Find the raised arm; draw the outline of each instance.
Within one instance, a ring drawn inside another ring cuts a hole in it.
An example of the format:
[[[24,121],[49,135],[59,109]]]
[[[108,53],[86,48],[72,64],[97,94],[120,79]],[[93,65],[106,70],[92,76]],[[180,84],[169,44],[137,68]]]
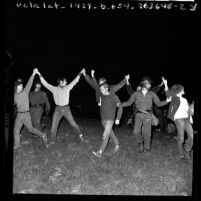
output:
[[[89,76],[89,74],[88,76],[85,72],[84,77],[84,78],[89,85],[93,88],[95,89],[95,87],[93,81]]]
[[[134,103],[134,102],[136,98],[136,92],[134,92],[130,97],[128,101],[123,103],[122,102],[122,107],[127,107]]]
[[[70,90],[78,83],[80,78],[82,74],[84,74],[85,69],[82,69],[72,82],[69,84],[68,85],[68,86]]]
[[[34,69],[32,74],[29,79],[24,89],[27,94],[29,94],[31,88],[33,83],[34,78],[36,73],[36,69]]]
[[[126,88],[129,95],[131,95],[135,92],[130,83],[128,83],[127,85],[126,83]]]
[[[164,88],[166,95],[168,98],[172,96],[176,96],[175,95],[171,90],[170,91],[167,83],[167,79],[166,79],[163,77],[162,76],[162,81],[164,85],[165,88]]]
[[[40,72],[37,70],[37,72],[36,72],[39,76],[41,82],[45,88],[46,88],[53,93],[53,91],[54,91],[56,87],[51,85],[48,83],[47,82],[42,76]]]
[[[125,78],[120,82],[116,85],[114,85],[110,86],[110,91],[114,93],[115,93],[119,90],[128,82],[129,76],[128,74],[126,77],[125,75]]]
[[[95,76],[95,71],[93,70],[91,70],[91,74],[93,83],[95,87],[99,89],[99,85]]]

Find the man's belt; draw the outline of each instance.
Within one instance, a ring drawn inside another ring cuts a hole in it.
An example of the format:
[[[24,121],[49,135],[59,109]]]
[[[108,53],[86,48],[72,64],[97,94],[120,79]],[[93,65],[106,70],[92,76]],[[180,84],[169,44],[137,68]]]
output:
[[[35,104],[31,105],[32,108],[36,108],[43,107],[44,104]]]
[[[137,113],[142,113],[147,114],[152,112],[152,110],[145,110],[137,109]]]
[[[61,105],[56,105],[56,107],[65,107],[69,105],[67,104],[68,105],[59,106]]]
[[[16,113],[27,113],[31,111],[29,111],[19,111]]]

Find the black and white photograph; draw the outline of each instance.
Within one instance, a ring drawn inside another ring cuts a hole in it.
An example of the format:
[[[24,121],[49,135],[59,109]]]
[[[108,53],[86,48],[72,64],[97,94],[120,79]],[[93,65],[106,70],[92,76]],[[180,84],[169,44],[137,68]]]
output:
[[[194,0],[141,1],[129,0],[106,1],[80,0],[11,0],[4,2],[4,51],[3,78],[4,101],[3,105],[4,125],[4,139],[3,176],[5,200],[16,200],[24,196],[25,200],[31,199],[37,200],[31,197],[38,195],[41,200],[51,199],[60,200],[61,196],[66,200],[70,197],[75,199],[87,196],[97,199],[103,196],[107,199],[119,197],[137,199],[158,199],[164,196],[172,199],[185,197],[191,200],[197,199],[198,191],[198,122],[199,66],[199,37],[198,2]]]

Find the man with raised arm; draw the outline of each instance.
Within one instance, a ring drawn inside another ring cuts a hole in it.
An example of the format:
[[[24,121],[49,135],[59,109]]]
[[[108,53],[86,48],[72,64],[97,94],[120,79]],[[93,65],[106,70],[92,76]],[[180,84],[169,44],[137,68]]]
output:
[[[103,77],[102,77],[98,80],[98,84],[100,85],[107,84],[109,86],[110,92],[111,93],[115,94],[115,93],[121,89],[126,83],[126,82],[125,78],[117,84],[115,85],[109,85],[107,79]],[[101,106],[101,99],[98,93],[96,91],[96,100],[99,106]],[[91,85],[90,82],[89,84]]]
[[[17,113],[15,121],[14,130],[14,149],[16,149],[20,147],[20,132],[24,124],[28,130],[28,131],[41,137],[43,140],[46,146],[47,146],[47,139],[46,134],[33,127],[30,114],[29,101],[29,94],[37,69],[34,69],[33,72],[26,85],[24,89],[23,86],[23,81],[20,79],[18,79],[15,83],[14,103],[15,104],[17,109]]]
[[[130,96],[136,91],[140,91],[142,88],[141,84],[138,84],[136,88],[136,90],[134,90],[129,81],[126,83],[126,86],[127,92]],[[133,111],[128,113],[130,114],[130,116],[128,120],[127,124],[132,124],[134,127],[134,122],[135,116],[137,109],[136,110],[135,105],[133,105]],[[156,93],[160,90],[162,85],[163,85],[163,82],[161,82],[161,84],[151,88],[150,91],[154,91],[152,92]],[[151,79],[150,82],[151,84]]]
[[[122,103],[122,106],[125,107],[129,106],[134,103],[135,104],[135,108],[137,109],[135,117],[135,124],[133,132],[136,137],[136,139],[138,143],[138,152],[140,153],[144,151],[150,151],[151,145],[151,134],[152,118],[153,102],[157,106],[161,106],[165,105],[169,102],[170,102],[171,98],[161,102],[157,95],[152,91],[150,91],[151,85],[151,81],[149,77],[144,77],[141,82],[141,85],[142,89],[133,93],[127,102]]]
[[[42,83],[44,87],[45,87],[50,91],[52,92],[55,104],[56,104],[55,113],[54,111],[53,117],[51,131],[51,135],[53,142],[51,143],[54,143],[55,138],[56,140],[58,126],[61,119],[64,116],[66,119],[76,132],[81,140],[84,141],[83,136],[78,125],[76,123],[72,115],[69,103],[70,92],[73,88],[78,82],[80,78],[84,71],[84,68],[76,77],[71,83],[67,84],[67,82],[66,78],[60,78],[56,81],[58,81],[58,86],[53,86],[47,83],[46,81],[38,71],[36,73],[39,75],[41,83]]]
[[[30,104],[30,112],[33,125],[33,126],[39,130],[40,130],[44,129],[45,125],[43,124],[41,124],[41,120],[45,107],[45,113],[48,114],[50,110],[50,104],[48,98],[46,94],[42,89],[41,91],[41,85],[40,81],[36,81],[34,85],[35,86],[34,90],[30,92],[29,96]]]
[[[104,129],[103,137],[103,141],[98,151],[97,152],[93,152],[94,156],[101,157],[106,148],[106,147],[110,138],[114,141],[115,147],[114,152],[117,152],[119,149],[119,143],[117,138],[116,137],[112,128],[114,123],[118,126],[122,113],[122,108],[121,103],[118,97],[118,96],[113,93],[110,92],[110,90],[109,86],[105,82],[99,85],[96,79],[94,74],[95,72],[93,69],[91,72],[92,80],[86,73],[86,71],[84,74],[85,80],[93,87],[100,98],[101,99],[100,110],[101,122]],[[128,77],[130,76],[125,76],[125,81],[130,78]],[[118,108],[117,114],[117,118],[116,115],[116,108]],[[116,116],[116,121],[115,119]]]
[[[165,90],[167,97],[172,97],[171,104],[170,102],[168,113],[168,118],[175,122],[177,130],[178,135],[177,140],[178,149],[180,157],[181,160],[186,159],[184,158],[190,159],[190,153],[192,149],[193,145],[193,130],[192,125],[193,121],[192,119],[192,115],[194,115],[194,102],[190,105],[187,100],[187,99],[182,96],[185,94],[184,90],[184,86],[177,84],[173,85],[169,91],[169,89],[167,84],[167,80],[163,78],[163,81],[165,86]],[[186,141],[184,138],[184,133],[186,132],[188,137]]]

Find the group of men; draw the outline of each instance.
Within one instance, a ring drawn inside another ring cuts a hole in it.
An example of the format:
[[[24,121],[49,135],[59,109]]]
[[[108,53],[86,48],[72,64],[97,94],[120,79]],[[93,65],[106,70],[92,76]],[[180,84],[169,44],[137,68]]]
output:
[[[94,70],[91,70],[91,77],[87,74],[85,69],[82,69],[72,82],[68,84],[66,78],[58,78],[58,86],[54,86],[48,83],[43,77],[36,67],[24,88],[21,78],[15,82],[15,87],[14,102],[17,107],[17,115],[15,120],[14,133],[14,149],[20,148],[20,130],[24,124],[30,132],[41,137],[43,140],[46,147],[48,147],[47,137],[43,130],[44,126],[40,123],[44,105],[46,106],[46,112],[48,113],[50,109],[50,105],[46,93],[40,90],[41,84],[37,83],[34,91],[29,94],[35,75],[38,75],[43,86],[49,90],[53,94],[53,98],[56,106],[53,116],[51,130],[51,143],[54,143],[57,136],[57,131],[59,123],[62,117],[65,117],[79,137],[81,141],[86,142],[80,128],[74,120],[69,104],[70,92],[79,81],[82,74],[86,82],[96,91],[96,100],[100,108],[101,123],[104,128],[102,144],[97,152],[93,151],[93,154],[98,157],[102,156],[105,150],[109,140],[111,138],[115,146],[114,152],[119,151],[119,142],[113,131],[113,126],[114,124],[118,125],[122,115],[123,107],[127,107],[133,104],[135,109],[133,134],[135,135],[138,146],[138,152],[141,153],[144,151],[150,151],[151,147],[151,129],[153,124],[155,124],[156,119],[153,113],[153,107],[154,105],[158,107],[163,106],[169,103],[168,117],[175,122],[178,133],[178,145],[179,155],[181,159],[187,158],[190,159],[190,151],[192,150],[193,142],[192,116],[194,113],[194,106],[189,104],[183,96],[184,92],[184,88],[182,85],[176,84],[169,89],[167,84],[167,80],[162,76],[162,83],[156,87],[151,89],[151,81],[149,77],[144,77],[141,81],[136,91],[133,90],[129,82],[130,75],[126,75],[122,81],[116,85],[109,85],[105,78],[101,78],[97,81]],[[130,95],[129,100],[122,103],[116,94],[125,84]],[[156,94],[156,91],[164,84],[167,99],[165,101],[161,101]],[[188,137],[185,142],[184,134],[186,130]]]

